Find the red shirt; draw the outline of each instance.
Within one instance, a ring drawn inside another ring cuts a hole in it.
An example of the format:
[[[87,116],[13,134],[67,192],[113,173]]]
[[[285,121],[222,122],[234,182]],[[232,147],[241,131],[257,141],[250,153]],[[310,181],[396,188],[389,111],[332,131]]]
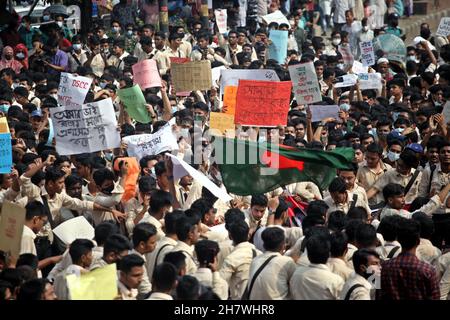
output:
[[[440,300],[440,293],[439,284],[435,270],[431,265],[418,259],[415,255],[408,253],[401,253],[398,257],[384,262],[381,271],[381,290],[379,290],[379,298],[382,300]]]

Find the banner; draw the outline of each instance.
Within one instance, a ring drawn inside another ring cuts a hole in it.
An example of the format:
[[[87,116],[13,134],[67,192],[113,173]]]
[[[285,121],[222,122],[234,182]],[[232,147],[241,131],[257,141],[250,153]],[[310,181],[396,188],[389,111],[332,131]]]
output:
[[[171,64],[171,71],[172,81],[174,86],[177,91],[187,91],[206,90],[210,90],[212,86],[211,64],[209,60],[200,60],[202,61],[197,61],[180,64]]]
[[[375,65],[375,56],[372,41],[368,41],[364,42],[360,42],[361,59],[363,66],[370,66]]]
[[[131,118],[141,123],[145,124],[151,122],[151,118],[150,117],[147,109],[145,105],[146,103],[145,98],[142,91],[138,85],[134,85],[133,87],[118,90],[117,93],[120,99],[123,103],[126,111]]]
[[[280,65],[284,65],[286,62],[287,53],[288,35],[288,31],[278,30],[271,30],[270,33],[269,38],[271,42],[269,46],[268,57],[277,61]]]
[[[216,24],[220,33],[223,34],[227,32],[227,10],[225,9],[215,9],[214,12],[216,20]]]
[[[18,258],[20,253],[21,242],[26,212],[24,208],[14,203],[8,201],[4,201],[2,207],[0,221],[0,250],[6,253],[10,253],[13,257]]]
[[[95,235],[94,229],[90,223],[86,219],[84,216],[79,216],[74,218],[73,218],[66,221],[57,226],[53,231],[53,232],[65,245],[69,245],[77,239],[86,239],[90,240],[94,239]]]
[[[220,93],[223,93],[226,86],[237,86],[240,80],[249,80],[272,81],[279,82],[280,80],[278,76],[274,70],[268,69],[247,70],[241,69],[227,69],[221,71]]]
[[[309,109],[311,112],[312,117],[311,121],[313,122],[320,121],[326,118],[331,117],[336,118],[337,120],[338,116],[339,106],[335,105],[311,105],[310,104]]]
[[[380,73],[367,73],[363,74],[359,74],[358,77],[360,90],[372,89],[376,89],[381,90],[382,88],[382,77]]]
[[[229,114],[217,112],[211,112],[210,115],[209,126],[211,129],[215,129],[219,130],[222,134],[224,134],[229,130],[233,130],[235,129],[234,120],[234,116],[233,114]]]
[[[148,88],[157,87],[162,87],[161,80],[157,66],[156,61],[152,59],[147,59],[135,64],[132,66],[133,74],[133,78],[134,84],[138,84],[143,91]]]
[[[235,115],[236,101],[238,87],[236,86],[226,86],[224,92],[223,107],[226,111],[223,113]]]
[[[118,283],[116,264],[112,263],[105,266],[79,276],[72,274],[66,277],[68,289],[69,289],[71,300],[113,300],[118,296],[118,292],[117,281]]]
[[[127,136],[121,140],[128,145],[127,151],[129,156],[138,158],[139,160],[143,157],[147,155],[156,155],[162,153],[160,152],[178,150],[178,145],[175,136],[173,135],[171,126],[167,123],[154,134],[143,134]]]
[[[322,101],[322,98],[318,80],[314,66],[313,62],[307,62],[309,63],[300,64],[289,66],[289,71],[292,83],[293,83],[296,100],[298,104],[313,104],[311,103]]]
[[[442,17],[436,33],[437,36],[448,37],[446,36],[450,35],[450,17]]]
[[[293,84],[290,81],[280,82],[258,81],[248,80],[240,80],[238,88],[235,119],[235,123],[246,126],[275,127],[279,125],[285,126],[287,122],[287,114],[289,110],[291,89]]]
[[[63,106],[76,106],[81,107],[89,90],[93,80],[87,77],[79,76],[69,73],[62,72],[61,74],[59,86],[58,91],[58,103]]]
[[[85,104],[80,107],[66,107],[51,108],[51,117],[55,131],[56,147],[57,152],[61,155],[68,155],[94,152],[119,147],[120,145],[120,135],[117,129],[117,123],[114,108],[111,99],[109,98],[97,102]]]
[[[12,152],[11,135],[8,131],[8,133],[0,133],[0,172],[1,174],[10,173],[13,165],[12,156]]]

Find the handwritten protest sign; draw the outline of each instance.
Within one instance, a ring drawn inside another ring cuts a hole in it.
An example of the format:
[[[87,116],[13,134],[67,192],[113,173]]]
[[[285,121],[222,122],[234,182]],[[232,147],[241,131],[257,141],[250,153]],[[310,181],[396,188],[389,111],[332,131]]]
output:
[[[371,66],[375,64],[375,56],[372,41],[367,41],[363,42],[360,42],[361,60],[363,66]]]
[[[309,109],[311,112],[312,117],[311,121],[313,122],[320,121],[323,119],[330,117],[337,118],[338,116],[339,106],[335,105],[311,105],[310,104]]]
[[[276,11],[270,14],[263,16],[262,15],[262,20],[268,25],[272,22],[276,22],[279,24],[285,23],[286,24],[290,25],[289,21],[283,13],[279,10]]]
[[[229,69],[221,70],[221,75],[220,92],[223,93],[226,86],[237,86],[240,80],[251,80],[270,81],[279,82],[280,80],[278,76],[274,70],[267,69],[247,70]]]
[[[238,87],[235,120],[236,124],[255,126],[274,127],[280,125],[286,125],[289,107],[292,84],[290,81],[280,82],[259,81],[247,80],[240,80]]]
[[[9,252],[12,256],[18,258],[20,253],[21,241],[25,219],[26,212],[24,208],[16,204],[12,203],[8,201],[5,201],[2,206],[1,214],[0,227],[0,250],[7,253]]]
[[[344,46],[340,45],[338,48],[338,50],[341,54],[344,62],[345,68],[351,67],[353,63],[354,59],[353,55],[352,55],[350,46],[348,45]]]
[[[0,120],[0,133],[10,133],[9,127],[8,125],[7,118],[5,117],[1,117]]]
[[[322,101],[322,98],[317,77],[313,62],[307,62],[309,63],[300,64],[289,66],[289,71],[292,82],[294,87],[294,91],[296,98],[297,104],[310,104],[316,102]]]
[[[64,244],[69,245],[76,239],[86,239],[90,240],[94,239],[95,234],[94,229],[91,224],[87,221],[85,217],[80,216],[68,220],[62,223],[55,228],[53,232]]]
[[[161,80],[157,66],[156,61],[151,59],[147,59],[135,64],[132,66],[133,74],[133,78],[134,84],[138,84],[143,91],[148,88],[157,87],[161,87]]]
[[[225,89],[223,103],[223,108],[225,109],[225,113],[234,115],[235,113],[236,103],[237,91],[238,87],[236,86],[226,86]]]
[[[343,81],[341,82],[337,82],[335,85],[336,88],[339,88],[352,86],[356,84],[358,77],[357,75],[353,74],[347,74],[338,78],[342,78]]]
[[[360,90],[372,89],[376,89],[381,90],[382,86],[382,77],[380,73],[364,73],[358,75],[359,83]]]
[[[174,136],[170,125],[166,123],[166,125],[159,129],[156,133],[152,134],[144,134],[134,135],[128,136],[123,138],[123,142],[128,145],[127,151],[129,156],[136,157],[140,159],[146,155],[156,155],[160,153],[165,151],[169,151],[178,150],[178,145],[175,137]]]
[[[368,71],[368,67],[363,65],[362,63],[358,61],[354,61],[353,66],[352,64],[352,69],[351,69],[354,74],[367,73]]]
[[[210,90],[212,86],[211,64],[209,60],[200,60],[202,61],[197,61],[180,64],[172,64],[171,69],[172,80],[175,88],[178,91]]]
[[[0,136],[0,173],[10,173],[13,165],[12,158],[11,134],[9,132],[7,133],[1,133]]]
[[[149,114],[145,105],[146,103],[145,98],[139,86],[135,85],[132,87],[118,90],[117,93],[120,99],[123,103],[126,111],[130,117],[141,123],[149,123],[151,120]]]
[[[51,117],[55,131],[56,147],[57,152],[61,155],[68,155],[94,152],[112,148],[116,148],[120,146],[120,135],[117,129],[117,123],[113,105],[111,99],[109,98],[97,102],[85,104],[80,107],[69,106],[55,108],[51,109]]]
[[[288,31],[278,30],[271,30],[270,33],[269,38],[271,41],[269,48],[269,58],[278,61],[279,65],[285,64],[287,55],[288,33]]]
[[[215,9],[214,12],[216,20],[216,24],[220,33],[222,34],[226,33],[227,29],[227,10],[225,9]]]
[[[71,300],[113,300],[118,295],[117,280],[117,273],[116,264],[114,263],[101,268],[96,269],[88,273],[82,274],[79,277],[74,274],[68,275],[66,278]]]
[[[226,133],[227,130],[233,130],[235,129],[234,120],[234,115],[230,114],[223,113],[217,112],[211,112],[210,115],[210,128],[219,130],[222,134]]]
[[[172,159],[173,167],[173,175],[175,180],[187,175],[190,175],[194,180],[199,182],[202,186],[206,188],[215,196],[223,201],[227,203],[232,199],[225,191],[221,189],[204,175],[204,174],[194,168],[184,161],[171,154],[166,154]]]
[[[91,78],[79,76],[69,73],[65,73],[61,73],[59,86],[58,91],[58,103],[63,106],[76,106],[81,107],[89,90],[93,80]]]
[[[436,33],[437,36],[448,37],[446,36],[450,35],[450,17],[442,17]]]

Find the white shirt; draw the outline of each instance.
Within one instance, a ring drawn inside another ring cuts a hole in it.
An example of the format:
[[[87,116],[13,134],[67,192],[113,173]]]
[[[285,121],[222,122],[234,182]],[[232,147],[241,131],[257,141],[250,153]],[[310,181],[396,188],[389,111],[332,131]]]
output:
[[[358,287],[353,290],[348,300],[373,300],[373,296],[374,292],[372,292],[372,285],[364,278],[358,274],[353,273],[344,285],[340,297],[341,300],[344,300],[350,288],[356,284],[363,285],[360,287]]]
[[[173,297],[170,295],[165,293],[159,292],[154,292],[145,300],[173,300]]]
[[[36,237],[36,235],[32,230],[32,229],[25,225],[24,226],[22,236],[20,254],[30,253],[36,256],[37,256],[37,252],[36,247],[34,241]]]

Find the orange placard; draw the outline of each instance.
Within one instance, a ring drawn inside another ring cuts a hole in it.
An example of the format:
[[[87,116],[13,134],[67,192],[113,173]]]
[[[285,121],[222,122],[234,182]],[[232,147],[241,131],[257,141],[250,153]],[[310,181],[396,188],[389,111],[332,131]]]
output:
[[[280,125],[285,126],[287,123],[287,114],[289,110],[290,100],[292,85],[291,81],[277,82],[247,80],[239,80],[236,103],[235,124],[239,124],[245,126],[270,127],[275,127]]]
[[[124,190],[121,200],[124,203],[136,196],[136,188],[139,175],[140,171],[140,167],[138,162],[136,158],[132,157],[121,157],[115,161],[114,166],[114,171],[119,171],[119,165],[120,161],[125,161],[128,165],[128,173],[125,179]]]
[[[226,86],[224,89],[224,96],[223,103],[224,113],[233,115],[235,114],[236,104],[236,100],[238,87],[236,86]]]

